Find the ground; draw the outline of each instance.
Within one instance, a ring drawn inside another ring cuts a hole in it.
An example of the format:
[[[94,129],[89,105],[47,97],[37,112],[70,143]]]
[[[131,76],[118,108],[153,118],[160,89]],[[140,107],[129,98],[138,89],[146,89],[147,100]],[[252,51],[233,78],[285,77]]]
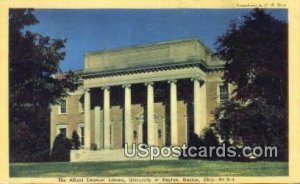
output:
[[[179,160],[168,161],[134,161],[112,162],[80,162],[74,163],[62,162],[40,163],[16,163],[10,164],[10,177],[57,177],[61,176],[70,177],[74,176],[78,177],[91,176],[97,177],[106,176],[157,176],[234,176],[288,176],[288,162],[267,162],[263,161],[253,162],[242,162],[220,161],[189,160]]]

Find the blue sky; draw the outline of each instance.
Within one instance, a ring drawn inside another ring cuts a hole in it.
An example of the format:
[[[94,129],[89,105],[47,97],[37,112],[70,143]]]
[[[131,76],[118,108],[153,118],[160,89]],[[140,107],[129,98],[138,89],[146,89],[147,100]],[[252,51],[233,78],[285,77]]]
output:
[[[146,44],[164,41],[181,39],[198,38],[211,49],[215,50],[213,45],[217,38],[225,32],[231,20],[237,20],[252,10],[246,9],[183,9],[139,10],[109,9],[81,10],[42,10],[40,9],[33,12],[41,23],[30,27],[31,30],[53,38],[66,38],[67,40],[65,51],[66,55],[65,60],[61,62],[60,66],[63,71],[72,70],[78,70],[83,69],[84,53],[92,51],[126,47],[135,45]],[[278,19],[287,21],[287,10],[273,10],[267,11]]]

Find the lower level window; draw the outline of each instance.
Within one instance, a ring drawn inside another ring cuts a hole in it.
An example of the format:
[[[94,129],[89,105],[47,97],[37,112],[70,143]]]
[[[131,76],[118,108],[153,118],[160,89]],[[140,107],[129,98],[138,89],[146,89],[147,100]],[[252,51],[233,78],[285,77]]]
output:
[[[67,137],[68,133],[68,125],[57,125],[57,135],[60,134],[61,134],[65,137]]]
[[[80,137],[81,145],[84,145],[84,127],[80,127]]]
[[[66,136],[66,132],[67,132],[66,128],[60,128],[59,131],[60,129],[60,134],[62,134],[65,138]]]

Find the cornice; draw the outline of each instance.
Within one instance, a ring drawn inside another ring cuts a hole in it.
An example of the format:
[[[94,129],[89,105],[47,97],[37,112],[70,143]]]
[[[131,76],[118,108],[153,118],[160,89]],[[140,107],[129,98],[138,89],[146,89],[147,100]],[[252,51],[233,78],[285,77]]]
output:
[[[187,61],[183,61],[175,63],[159,64],[148,66],[142,66],[129,68],[123,69],[119,69],[103,71],[100,72],[95,70],[96,71],[83,71],[82,76],[83,79],[98,77],[111,76],[124,74],[139,73],[143,72],[160,71],[171,69],[180,68],[192,67],[194,66],[199,67],[205,72],[213,71],[218,70],[223,70],[224,66],[225,65],[215,65],[211,66],[207,65],[204,61],[200,60],[191,60]]]

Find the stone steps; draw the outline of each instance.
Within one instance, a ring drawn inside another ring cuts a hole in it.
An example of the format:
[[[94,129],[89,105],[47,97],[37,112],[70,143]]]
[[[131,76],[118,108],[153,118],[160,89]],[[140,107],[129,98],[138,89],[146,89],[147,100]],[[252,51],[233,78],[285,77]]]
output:
[[[124,155],[124,151],[123,149],[107,150],[88,150],[83,149],[79,150],[71,150],[71,162],[84,162],[95,161],[95,162],[108,161],[150,161],[150,157],[144,157],[142,158],[137,156],[129,158]],[[166,158],[161,156],[154,159],[155,160],[178,160],[178,158],[170,157],[168,157]],[[130,150],[129,153],[131,153]]]

